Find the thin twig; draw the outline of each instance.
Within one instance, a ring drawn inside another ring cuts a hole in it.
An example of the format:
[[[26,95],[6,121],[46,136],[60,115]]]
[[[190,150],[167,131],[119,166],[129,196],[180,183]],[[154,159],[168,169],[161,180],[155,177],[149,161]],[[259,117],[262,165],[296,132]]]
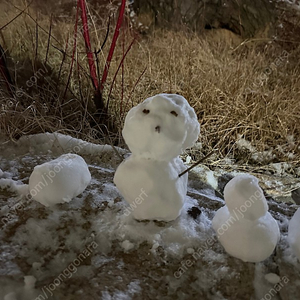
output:
[[[123,60],[121,67],[122,65],[121,80],[121,93],[120,110],[120,114],[121,116],[123,107],[124,93],[124,62]],[[125,29],[123,24],[122,29],[122,54],[124,58],[125,50]]]
[[[50,22],[49,31],[47,45],[45,60],[45,65],[47,62],[48,56],[50,43],[51,37],[52,28],[53,14],[51,14],[50,18]]]
[[[35,39],[35,50],[34,65],[34,71],[36,71],[37,65],[38,49],[38,38],[39,40],[38,36],[39,32],[38,31],[38,14],[36,17],[36,24]]]
[[[21,11],[21,13],[22,13],[26,14],[29,18],[33,20],[34,23],[36,23],[36,21],[29,13],[25,11],[29,6],[31,3],[23,10],[22,10],[16,6],[12,3],[11,4],[12,6],[17,9]],[[55,36],[51,35],[52,39],[57,42],[61,47],[62,45],[61,43]],[[41,25],[37,24],[38,27],[47,34],[49,34],[49,32],[46,32],[48,31],[44,29]],[[5,27],[9,24],[7,24],[1,28],[0,27],[0,31]],[[25,25],[27,24],[26,22]]]
[[[109,15],[109,19],[108,21],[106,34],[103,42],[100,48],[96,53],[97,54],[99,54],[102,50],[103,52],[103,50],[108,38],[110,29],[110,17]]]
[[[212,155],[215,151],[215,149],[212,151],[204,157],[202,158],[191,166],[181,173],[180,173],[178,177],[180,177],[191,170],[192,169],[198,165]]]
[[[52,46],[56,49],[60,51],[63,55],[60,65],[58,75],[58,83],[60,80],[61,74],[64,62],[66,58],[66,54],[68,49],[69,39],[69,33],[67,36],[65,49],[64,51],[57,48],[58,47]]]
[[[70,81],[72,73],[75,56],[75,54],[77,47],[77,40],[78,26],[79,8],[79,3],[77,6],[76,16],[74,32],[74,40],[72,56],[71,61],[70,69],[67,82],[64,93],[63,98],[63,102],[66,95]]]
[[[0,26],[0,31],[1,31],[15,20],[21,15],[25,12],[26,9],[30,6],[33,1],[33,0],[22,10],[21,10],[22,11],[11,20],[3,26],[1,28]],[[20,10],[19,8],[16,7],[16,8]]]
[[[127,111],[127,107],[130,99],[135,89],[142,77],[146,71],[147,70],[147,66],[146,66],[143,71],[138,78],[133,87],[132,90],[131,90],[125,105],[124,110],[125,111]],[[121,116],[122,119],[124,113]]]
[[[122,58],[116,71],[111,84],[110,89],[107,100],[106,111],[108,111],[109,104],[113,86],[116,79],[116,77],[127,55],[134,43],[136,39],[137,38],[134,38],[128,47]]]

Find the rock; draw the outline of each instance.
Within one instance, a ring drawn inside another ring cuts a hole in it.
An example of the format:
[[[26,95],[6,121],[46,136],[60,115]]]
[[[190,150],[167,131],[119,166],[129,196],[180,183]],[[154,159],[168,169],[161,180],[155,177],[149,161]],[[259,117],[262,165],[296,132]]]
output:
[[[300,188],[296,188],[298,189],[293,190],[291,194],[292,198],[298,206],[299,204],[300,206]]]
[[[201,213],[201,210],[197,207],[193,207],[188,210],[188,214],[194,219],[196,220]]]

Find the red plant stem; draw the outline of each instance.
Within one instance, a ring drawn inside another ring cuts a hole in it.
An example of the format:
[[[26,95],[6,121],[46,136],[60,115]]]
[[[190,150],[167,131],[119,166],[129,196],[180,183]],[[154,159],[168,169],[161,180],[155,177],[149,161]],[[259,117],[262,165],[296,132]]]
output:
[[[120,115],[122,115],[123,102],[124,94],[124,62],[122,62],[122,75],[121,92],[121,96],[120,111]],[[123,24],[122,31],[122,54],[124,58],[125,50],[125,29]]]
[[[87,19],[86,4],[85,0],[78,0],[78,5],[80,6],[81,10],[81,15],[83,26],[83,34],[85,42],[87,55],[90,72],[91,77],[93,85],[96,90],[100,87],[98,82],[95,64],[93,56],[93,52],[91,50],[91,45],[89,33],[88,23]]]
[[[111,84],[109,94],[107,100],[106,112],[107,110],[108,112],[109,103],[112,90],[116,77],[127,55],[130,50],[136,39],[137,38],[134,38],[128,47],[121,60],[117,69],[113,78],[113,80]]]
[[[118,18],[112,41],[109,52],[107,57],[105,66],[102,77],[100,86],[100,90],[102,93],[104,86],[105,82],[106,82],[110,65],[116,44],[118,38],[121,25],[122,24],[124,15],[125,9],[126,0],[122,0],[122,1]],[[108,108],[108,103],[107,106]]]

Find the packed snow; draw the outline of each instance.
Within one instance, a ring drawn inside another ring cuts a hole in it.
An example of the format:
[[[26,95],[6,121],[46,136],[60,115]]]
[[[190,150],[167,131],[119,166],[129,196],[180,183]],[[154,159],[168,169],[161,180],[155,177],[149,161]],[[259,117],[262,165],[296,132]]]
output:
[[[218,239],[229,254],[246,262],[259,262],[268,258],[274,250],[280,238],[280,233],[278,224],[268,211],[268,206],[264,194],[258,184],[258,179],[251,175],[243,174],[235,177],[225,186],[224,195],[226,205],[218,210],[213,220],[213,227],[218,235]]]
[[[141,103],[129,111],[125,119],[124,127],[122,133],[125,141],[133,155],[148,159],[152,159],[160,161],[170,161],[182,153],[187,147],[192,147],[198,138],[200,130],[200,126],[195,112],[184,97],[176,94],[158,94],[145,100]]]
[[[186,198],[188,177],[187,173],[180,177],[178,175],[186,169],[182,161],[178,156],[188,147],[192,146],[198,138],[200,131],[200,127],[194,109],[190,106],[185,98],[179,95],[173,94],[159,94],[145,100],[144,102],[131,109],[126,116],[124,128],[122,132],[124,139],[132,153],[118,168],[115,174],[114,181],[117,187],[125,199],[129,204],[134,217],[139,220],[148,220],[171,221],[177,218],[181,212]]]
[[[91,180],[91,175],[87,165],[83,158],[76,154],[69,153],[62,155],[56,159],[50,161],[34,167],[34,169],[29,179],[29,188],[32,198],[37,201],[46,206],[51,206],[58,203],[69,202],[84,191]]]
[[[289,225],[288,236],[289,243],[292,250],[299,260],[300,260],[300,208],[298,208],[298,209],[290,221]]]
[[[0,299],[11,300],[24,300],[47,299],[60,300],[137,299],[173,299],[188,300],[196,297],[207,300],[242,299],[262,299],[271,290],[278,279],[275,275],[264,277],[272,272],[280,277],[280,291],[275,291],[283,300],[292,299],[300,293],[300,265],[288,244],[287,237],[288,221],[298,207],[294,204],[279,203],[272,199],[267,200],[272,214],[278,222],[282,236],[276,248],[276,254],[259,264],[246,263],[227,254],[218,241],[217,236],[212,228],[212,220],[216,211],[224,205],[221,187],[217,186],[218,191],[210,186],[221,182],[221,176],[204,166],[196,167],[189,175],[186,200],[179,217],[172,222],[136,221],[133,215],[134,206],[127,205],[113,183],[114,172],[121,161],[114,150],[123,155],[128,151],[118,148],[112,150],[111,146],[96,145],[56,133],[36,135],[21,138],[17,143],[0,143],[0,214],[1,222],[0,239]],[[66,153],[72,152],[81,155],[87,164],[91,175],[91,181],[84,191],[69,202],[59,203],[50,208],[28,197],[28,182],[34,167],[51,161]]]

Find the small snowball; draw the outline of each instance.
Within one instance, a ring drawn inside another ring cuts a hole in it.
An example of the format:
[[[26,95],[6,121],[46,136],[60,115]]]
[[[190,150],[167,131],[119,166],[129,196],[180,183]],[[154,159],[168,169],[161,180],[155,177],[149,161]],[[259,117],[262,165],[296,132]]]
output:
[[[159,246],[159,243],[155,242],[152,247],[152,250],[156,250]]]
[[[275,285],[276,284],[280,282],[280,278],[277,274],[273,273],[269,273],[264,276],[266,280],[270,283]]]
[[[188,165],[191,161],[191,156],[188,155],[186,158],[186,162]]]
[[[161,235],[159,234],[155,234],[154,237],[155,240],[160,240],[161,239]]]
[[[134,244],[127,240],[123,241],[121,245],[124,250],[127,251],[132,250],[130,249],[134,248]]]
[[[35,167],[29,179],[29,189],[33,199],[46,206],[50,206],[59,203],[68,202],[85,190],[91,179],[91,175],[88,168],[87,164],[81,156],[74,154],[64,154],[56,159]]]
[[[187,252],[188,254],[192,254],[196,251],[192,248],[187,248]]]
[[[39,262],[35,262],[33,263],[32,264],[32,268],[36,270],[40,269],[42,264]]]

